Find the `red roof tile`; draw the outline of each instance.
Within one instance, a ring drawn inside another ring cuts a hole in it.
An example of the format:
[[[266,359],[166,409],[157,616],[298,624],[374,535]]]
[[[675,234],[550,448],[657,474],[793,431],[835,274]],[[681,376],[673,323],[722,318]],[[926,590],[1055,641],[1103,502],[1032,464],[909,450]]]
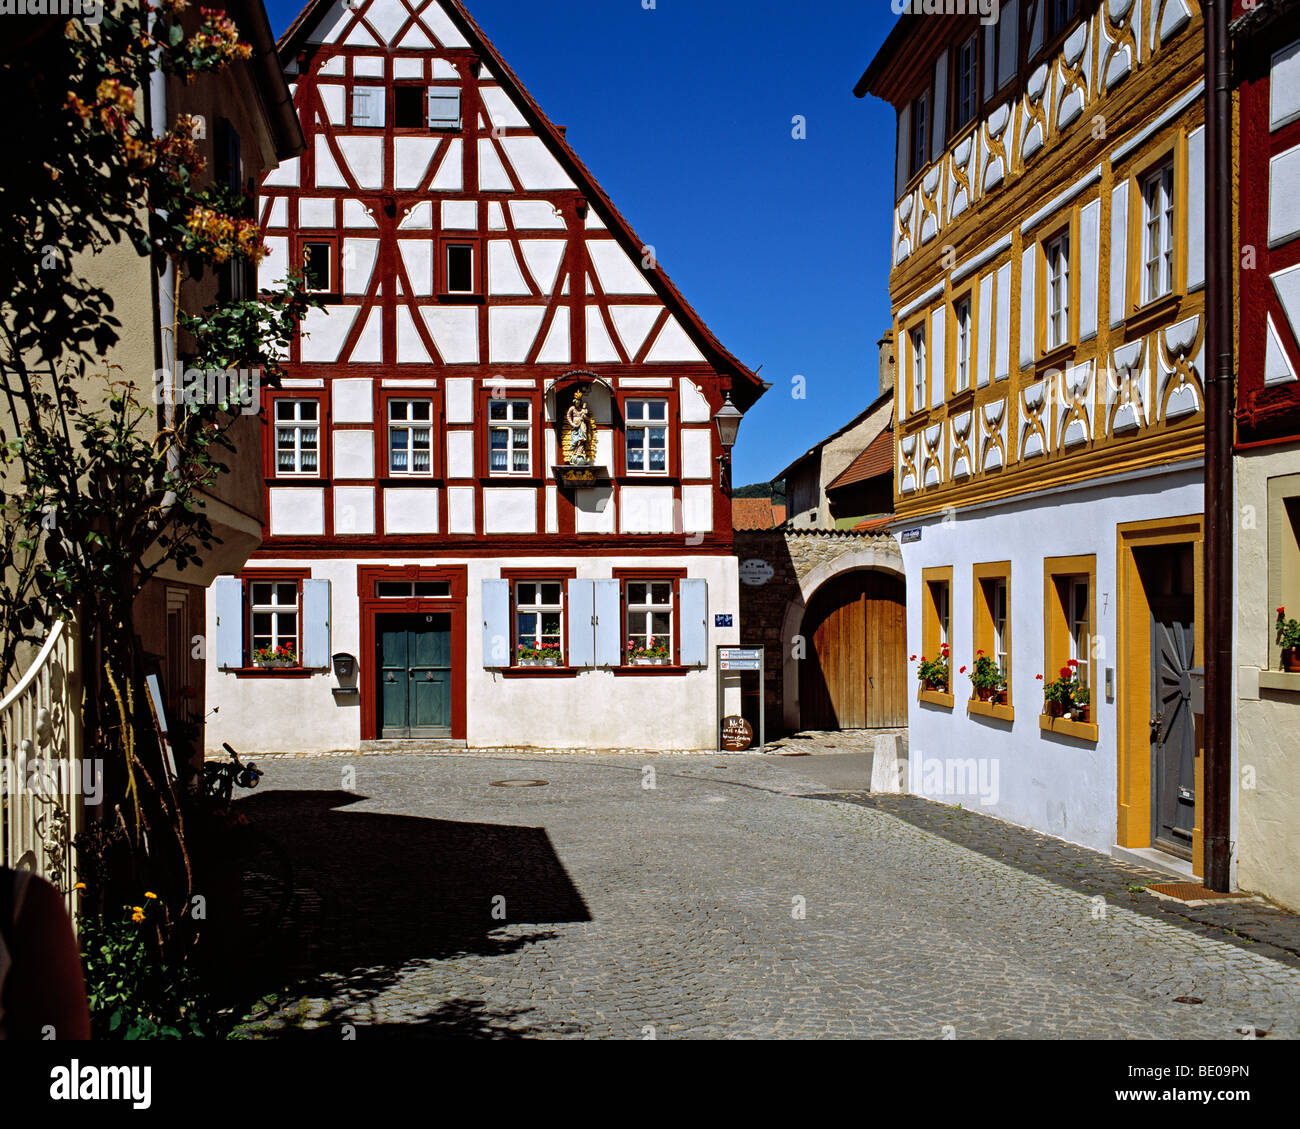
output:
[[[828,486],[827,491],[854,484],[887,473],[892,473],[894,466],[894,434],[892,428],[886,427]]]
[[[770,498],[734,498],[732,502],[732,529],[743,531],[766,530],[773,528],[774,524],[773,506]]]

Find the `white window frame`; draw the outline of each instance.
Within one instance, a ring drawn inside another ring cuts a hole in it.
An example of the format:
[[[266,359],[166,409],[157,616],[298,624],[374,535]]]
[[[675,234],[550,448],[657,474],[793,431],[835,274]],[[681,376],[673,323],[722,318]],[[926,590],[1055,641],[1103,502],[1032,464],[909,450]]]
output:
[[[911,351],[913,387],[913,411],[919,411],[928,406],[926,370],[926,338],[924,326],[918,325],[909,331]]]
[[[625,624],[624,647],[626,657],[628,643],[634,643],[648,649],[648,639],[663,640],[663,633],[654,630],[653,615],[667,615],[667,662],[672,663],[676,653],[675,648],[674,619],[675,615],[676,583],[670,579],[624,579],[625,607]],[[668,597],[666,604],[653,601],[655,587],[666,588]],[[645,587],[645,601],[633,602],[633,588]]]
[[[488,470],[491,477],[533,477],[532,427],[533,405],[530,399],[504,399],[490,398],[488,402]],[[505,451],[507,466],[503,469],[493,467],[493,434],[503,431],[507,436]],[[505,405],[506,419],[494,419],[493,414],[501,405]],[[524,467],[518,467],[516,457],[521,453],[524,457]],[[522,419],[515,414],[518,407],[524,408],[525,414]],[[517,441],[520,433],[524,436],[522,444]]]
[[[300,252],[304,258],[300,265],[304,275],[304,287],[309,293],[324,294],[331,294],[336,292],[336,267],[335,258],[336,252],[334,243],[326,239],[302,238],[300,242]],[[325,285],[322,287],[310,286],[306,277],[307,265],[305,257],[313,246],[326,248]]]
[[[1091,647],[1090,624],[1091,602],[1090,580],[1086,575],[1070,578],[1067,585],[1068,600],[1067,617],[1069,640],[1069,658],[1077,662],[1080,682],[1086,686],[1090,669]],[[1082,601],[1082,615],[1080,616],[1080,597]]]
[[[529,647],[540,648],[543,641],[553,639],[559,647],[559,657],[563,662],[565,642],[564,634],[566,581],[560,578],[517,580],[513,582],[515,640],[517,653],[518,644],[522,643]],[[558,588],[558,599],[556,603],[548,603],[543,600],[543,587],[554,586]],[[552,614],[559,621],[556,632],[543,633],[544,617]],[[530,631],[521,630],[520,619],[524,615],[533,617],[534,625]],[[519,598],[523,588],[533,588],[533,601],[525,602]]]
[[[1174,257],[1174,176],[1173,161],[1168,161],[1142,179],[1141,186],[1143,206],[1142,261],[1141,271],[1142,301],[1146,303],[1173,293]]]
[[[1002,578],[995,578],[990,581],[990,617],[992,628],[994,659],[1004,679],[1008,679],[1010,675],[1009,664],[1009,617],[1007,581]]]
[[[668,475],[670,466],[671,414],[667,399],[639,397],[624,402],[624,465],[626,474],[635,476],[662,477]],[[656,430],[663,430],[663,466],[657,469],[651,466],[651,452],[659,449],[651,444],[651,433]],[[651,406],[662,407],[663,413],[662,420],[651,417],[648,413]],[[633,406],[645,406],[646,414],[640,419],[633,419]],[[633,450],[641,452],[642,466],[638,469],[632,465]],[[632,436],[635,431],[641,432],[641,442],[634,445]]]
[[[284,397],[274,400],[275,456],[275,478],[321,478],[321,402],[315,398],[305,397]],[[282,419],[280,413],[282,405],[292,405],[294,410],[293,418],[286,420]],[[293,466],[286,470],[282,465],[282,456],[287,453],[293,454]],[[316,460],[313,468],[304,467],[304,453],[310,453]],[[282,443],[282,433],[292,433],[292,447],[286,448]],[[310,432],[315,438],[314,448],[304,445],[304,436]],[[315,414],[311,419],[304,418],[302,409],[309,404]]]
[[[269,649],[274,650],[287,642],[292,645],[296,661],[301,662],[301,649],[300,640],[302,589],[300,581],[289,579],[269,579],[265,580],[247,579],[249,647],[248,662],[252,667],[254,653],[261,648],[258,638],[269,640]],[[257,615],[271,615],[271,635],[258,635],[254,628]],[[257,603],[258,588],[270,588],[271,601]],[[293,589],[294,597],[292,604],[282,602],[279,598],[282,594],[281,589]],[[285,616],[292,618],[292,629],[283,629],[282,620]]]
[[[1051,351],[1070,342],[1070,233],[1067,229],[1044,243],[1045,276],[1046,282],[1046,351]]]
[[[970,389],[970,355],[971,315],[972,309],[971,296],[968,294],[954,303],[954,310],[956,325],[955,346],[956,352],[954,378],[954,391],[960,393]]]
[[[387,452],[388,474],[393,477],[431,477],[433,473],[433,401],[426,398],[396,398],[388,400],[388,439]],[[406,469],[398,469],[395,465],[395,457],[399,452],[395,450],[393,440],[400,433],[404,433],[406,441],[400,453],[405,455]],[[413,417],[410,412],[418,405],[427,407],[428,417],[422,421]],[[415,446],[415,435],[422,431],[425,435],[426,448],[420,453]],[[416,469],[416,455],[423,452],[426,464],[423,469]],[[395,408],[405,408],[405,415],[401,418],[394,418]]]
[[[445,288],[445,293],[459,295],[479,293],[476,283],[478,275],[478,264],[475,257],[477,253],[476,245],[470,241],[447,240],[443,245],[443,276]],[[470,259],[469,274],[469,287],[464,289],[456,289],[452,287],[450,258],[453,250],[463,250],[468,251]]]

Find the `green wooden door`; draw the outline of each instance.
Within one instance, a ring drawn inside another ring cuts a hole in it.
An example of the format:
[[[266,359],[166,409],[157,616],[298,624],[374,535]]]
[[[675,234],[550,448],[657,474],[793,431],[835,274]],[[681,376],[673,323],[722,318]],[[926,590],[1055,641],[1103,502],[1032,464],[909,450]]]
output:
[[[444,613],[380,616],[376,623],[377,668],[379,683],[379,736],[384,739],[451,736],[451,718],[451,615]]]

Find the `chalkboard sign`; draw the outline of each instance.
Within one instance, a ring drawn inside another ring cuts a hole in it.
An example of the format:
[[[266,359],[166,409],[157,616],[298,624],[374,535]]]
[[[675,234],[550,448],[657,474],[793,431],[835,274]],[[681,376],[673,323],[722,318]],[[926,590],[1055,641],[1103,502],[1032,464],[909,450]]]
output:
[[[722,746],[724,750],[736,752],[748,750],[751,746],[753,741],[753,729],[743,717],[736,715],[731,715],[724,718],[722,722]]]

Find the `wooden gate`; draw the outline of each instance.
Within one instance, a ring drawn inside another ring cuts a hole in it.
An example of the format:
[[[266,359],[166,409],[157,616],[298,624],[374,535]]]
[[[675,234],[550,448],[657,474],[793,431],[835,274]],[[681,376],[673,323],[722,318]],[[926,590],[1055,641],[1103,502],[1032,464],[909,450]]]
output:
[[[821,730],[902,727],[907,726],[905,588],[903,579],[879,572],[860,570],[836,576],[816,591],[804,615],[802,631],[808,649],[800,665],[800,728]]]

